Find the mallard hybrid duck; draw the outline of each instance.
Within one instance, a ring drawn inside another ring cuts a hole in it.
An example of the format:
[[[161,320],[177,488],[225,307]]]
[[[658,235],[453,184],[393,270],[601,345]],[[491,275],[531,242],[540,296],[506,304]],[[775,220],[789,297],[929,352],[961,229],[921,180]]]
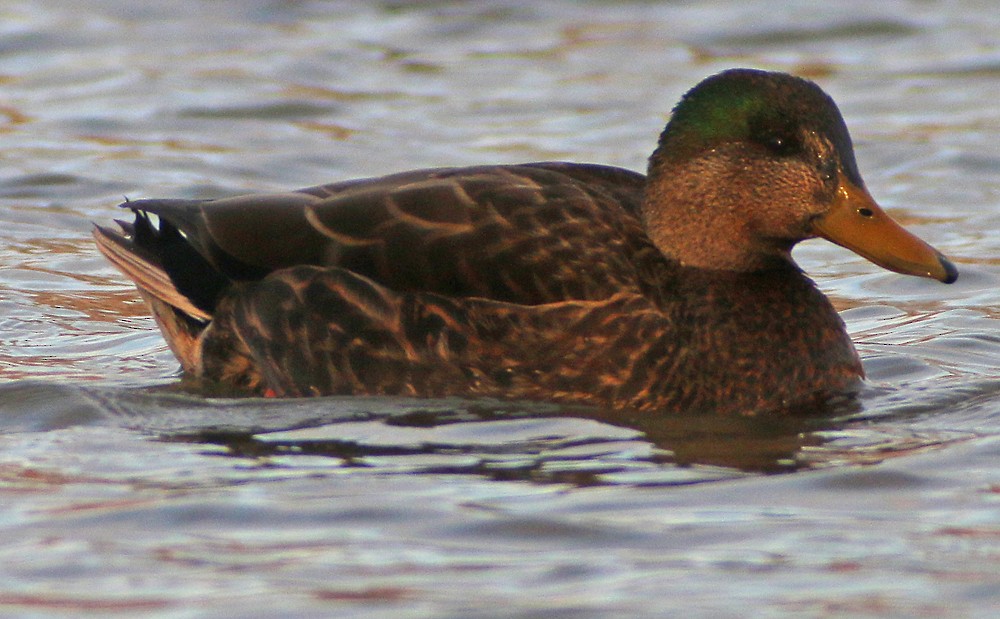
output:
[[[647,175],[602,165],[556,162],[420,170],[269,195],[251,195],[212,200],[150,199],[124,202],[136,219],[94,231],[99,250],[136,285],[186,374],[248,394],[282,396],[349,394],[491,397],[577,403],[637,411],[677,411],[751,414],[808,405],[856,389],[864,371],[843,323],[827,299],[793,262],[789,251],[801,240],[821,236],[895,272],[954,282],[958,271],[945,257],[889,219],[869,195],[859,173],[848,131],[835,103],[816,84],[786,74],[736,68],[705,79],[680,100],[650,159]]]

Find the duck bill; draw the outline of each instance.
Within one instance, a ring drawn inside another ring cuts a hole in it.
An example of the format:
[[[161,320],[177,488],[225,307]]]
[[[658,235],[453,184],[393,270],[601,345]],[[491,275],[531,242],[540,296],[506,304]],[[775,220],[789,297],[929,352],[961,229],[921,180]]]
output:
[[[948,284],[957,280],[957,270],[951,262],[931,246],[907,231],[884,212],[875,202],[866,190],[842,178],[833,205],[830,210],[813,224],[813,232],[819,236],[848,249],[884,268],[899,273],[932,278]]]

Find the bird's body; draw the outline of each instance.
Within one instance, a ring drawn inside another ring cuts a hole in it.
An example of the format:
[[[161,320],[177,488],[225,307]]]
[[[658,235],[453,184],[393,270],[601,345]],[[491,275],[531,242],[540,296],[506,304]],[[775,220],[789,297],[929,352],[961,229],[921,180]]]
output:
[[[891,269],[954,280],[952,265],[879,212],[860,216],[904,235],[902,249],[888,250],[840,237],[847,210],[878,209],[863,190],[845,129],[833,103],[813,84],[786,75],[740,70],[710,78],[684,98],[652,158],[649,176],[607,166],[559,163],[424,170],[322,186],[284,194],[238,197],[212,201],[142,200],[125,203],[138,216],[119,233],[99,226],[95,234],[101,251],[135,281],[187,374],[267,395],[389,394],[486,396],[582,403],[623,409],[749,413],[788,408],[851,390],[864,374],[855,350],[830,303],[791,261],[789,250],[797,241],[820,233]],[[736,100],[736,129],[718,110]],[[818,122],[793,117],[822,103]],[[752,111],[773,96],[778,113]]]

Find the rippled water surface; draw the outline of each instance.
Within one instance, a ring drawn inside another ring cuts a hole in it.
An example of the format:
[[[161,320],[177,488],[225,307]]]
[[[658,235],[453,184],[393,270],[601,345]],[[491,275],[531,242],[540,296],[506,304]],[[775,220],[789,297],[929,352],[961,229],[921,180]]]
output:
[[[1000,603],[1000,327],[1000,15],[987,0],[948,2],[369,2],[9,0],[0,11],[0,616],[696,617],[778,616],[995,617]],[[865,362],[870,381],[859,402],[828,414],[789,419],[622,418],[589,410],[490,402],[339,398],[299,402],[224,401],[178,392],[176,365],[133,289],[96,253],[89,236],[91,221],[109,222],[121,197],[204,197],[289,188],[426,166],[556,159],[609,163],[640,170],[677,97],[704,76],[734,65],[787,70],[817,79],[842,106],[869,189],[895,217],[957,261],[962,277],[951,287],[888,273],[833,245],[809,241],[795,256],[840,308]]]

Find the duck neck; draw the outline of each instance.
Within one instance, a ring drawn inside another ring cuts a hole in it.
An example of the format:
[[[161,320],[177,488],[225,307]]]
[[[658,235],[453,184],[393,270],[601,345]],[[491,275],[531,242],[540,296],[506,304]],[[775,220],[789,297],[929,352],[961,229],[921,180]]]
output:
[[[660,251],[667,257],[686,267],[739,272],[756,272],[788,267],[791,262],[790,253],[793,243],[781,240],[761,238],[747,212],[743,190],[754,192],[760,189],[743,186],[741,175],[727,170],[717,170],[708,159],[696,159],[679,166],[670,166],[669,173],[654,171],[658,166],[651,166],[642,204],[642,214],[648,235]]]

